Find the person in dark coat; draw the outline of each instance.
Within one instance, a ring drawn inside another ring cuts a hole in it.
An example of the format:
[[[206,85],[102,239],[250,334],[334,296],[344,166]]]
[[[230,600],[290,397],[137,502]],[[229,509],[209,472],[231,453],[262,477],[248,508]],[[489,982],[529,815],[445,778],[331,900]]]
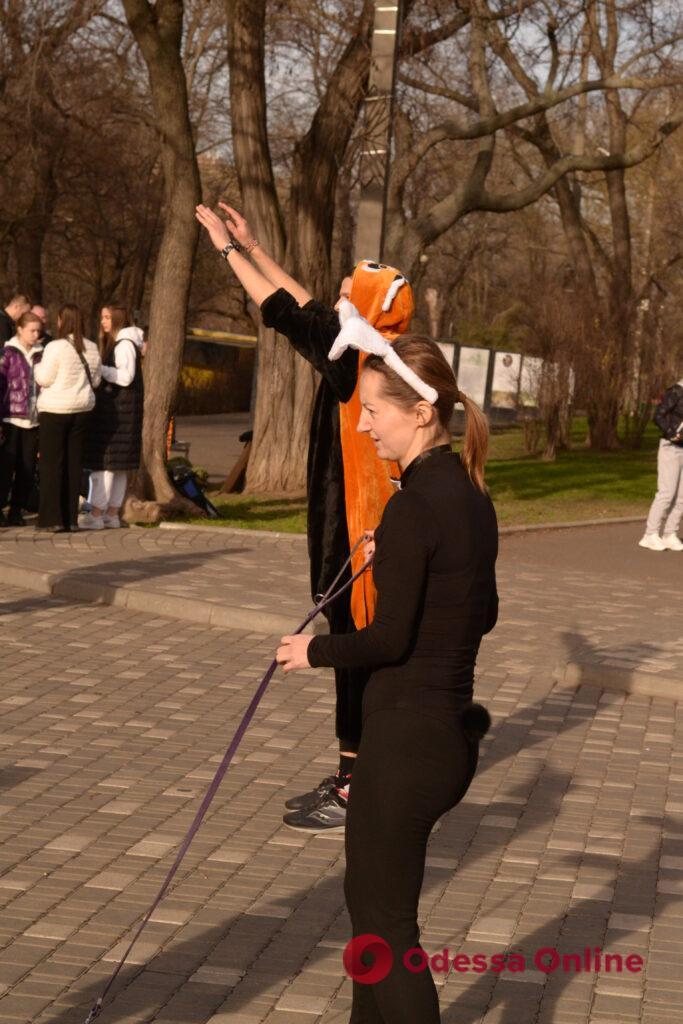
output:
[[[28,297],[23,294],[16,294],[9,301],[7,305],[4,309],[0,309],[0,348],[1,350],[5,343],[15,336],[16,332],[16,322],[22,315],[30,310],[30,303]]]
[[[351,544],[379,522],[383,508],[394,490],[388,465],[380,463],[369,440],[355,431],[359,412],[358,386],[360,361],[358,353],[350,350],[333,363],[327,357],[340,328],[336,309],[315,299],[280,267],[253,236],[246,220],[233,208],[221,203],[226,221],[204,206],[197,207],[197,218],[261,311],[264,324],[285,336],[296,351],[322,375],[313,411],[308,458],[308,532],[312,596],[325,592],[348,558]],[[335,732],[339,741],[340,759],[337,774],[324,778],[314,790],[291,798],[284,804],[289,810],[299,812],[303,824],[311,833],[343,828],[350,780],[362,730],[361,705],[369,670],[359,666],[335,668],[336,692]],[[389,342],[408,329],[414,306],[411,286],[399,270],[370,260],[361,260],[341,285],[339,300],[349,298],[367,319]],[[369,624],[374,612],[374,588],[370,574],[364,574],[352,589],[325,610],[332,633],[346,634]],[[360,549],[353,558],[353,571],[358,569],[363,557]]]
[[[101,311],[101,326],[98,343],[102,360],[102,382],[90,420],[84,460],[84,466],[91,471],[89,499],[90,511],[79,516],[79,528],[84,529],[113,529],[121,527],[120,510],[125,498],[129,471],[138,469],[140,460],[144,394],[141,363],[142,329],[130,324],[130,318],[125,308],[117,305],[107,305]]]

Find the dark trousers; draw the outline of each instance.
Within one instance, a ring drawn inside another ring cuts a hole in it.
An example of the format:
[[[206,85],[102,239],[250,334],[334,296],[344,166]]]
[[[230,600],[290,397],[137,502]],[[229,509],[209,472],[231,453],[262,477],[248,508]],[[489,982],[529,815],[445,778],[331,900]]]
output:
[[[2,430],[5,439],[0,447],[0,510],[9,503],[10,507],[19,511],[28,507],[33,486],[38,447],[38,428],[24,428],[8,423],[2,423]]]
[[[427,841],[435,822],[463,798],[477,769],[478,743],[467,738],[456,715],[435,719],[407,709],[375,711],[365,721],[349,795],[346,830],[346,873],[344,887],[354,936],[373,934],[388,942],[393,954],[393,965],[387,977],[373,984],[353,983],[353,1000],[350,1024],[437,1024],[440,1020],[437,992],[429,967],[415,974],[402,964],[405,952],[419,946],[418,903],[423,880]]]
[[[69,529],[77,524],[79,491],[82,466],[82,455],[86,424],[89,413],[56,414],[44,412],[39,414],[40,440],[39,446],[40,456],[40,501],[38,525],[42,527],[59,526]]]
[[[340,749],[351,753],[358,752],[362,728],[362,704],[364,691],[369,677],[369,671],[364,669],[344,669],[335,669],[336,706],[335,729]],[[356,631],[350,608],[350,590],[326,609],[331,633],[343,634]]]

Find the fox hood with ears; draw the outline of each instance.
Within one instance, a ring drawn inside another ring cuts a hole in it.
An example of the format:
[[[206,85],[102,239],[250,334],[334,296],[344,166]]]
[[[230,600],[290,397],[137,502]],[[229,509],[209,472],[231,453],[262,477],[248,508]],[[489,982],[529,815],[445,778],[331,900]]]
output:
[[[381,518],[385,505],[394,492],[391,476],[399,474],[395,464],[379,460],[370,437],[357,431],[361,408],[358,381],[349,402],[340,404],[340,420],[348,533],[351,546],[367,530],[375,529]],[[390,343],[408,330],[414,311],[414,300],[411,285],[398,269],[370,260],[361,260],[353,271],[350,301],[367,321]],[[354,582],[351,597],[351,612],[357,630],[368,626],[374,615],[376,595],[370,570]],[[364,560],[363,550],[359,548],[352,562],[353,573],[360,569]],[[359,382],[365,354],[361,352],[359,356]]]
[[[367,321],[388,340],[392,341],[399,335],[407,332],[414,312],[414,299],[411,286],[403,275],[398,269],[370,260],[361,260],[354,269],[349,299]]]

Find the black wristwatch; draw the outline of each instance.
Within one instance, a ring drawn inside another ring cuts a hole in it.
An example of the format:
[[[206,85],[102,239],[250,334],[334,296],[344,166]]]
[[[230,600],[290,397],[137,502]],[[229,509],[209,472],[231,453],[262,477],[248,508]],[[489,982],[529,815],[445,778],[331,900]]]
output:
[[[224,246],[219,255],[227,261],[229,256],[230,252],[235,251],[240,252],[241,248],[239,244],[235,242],[231,241]]]

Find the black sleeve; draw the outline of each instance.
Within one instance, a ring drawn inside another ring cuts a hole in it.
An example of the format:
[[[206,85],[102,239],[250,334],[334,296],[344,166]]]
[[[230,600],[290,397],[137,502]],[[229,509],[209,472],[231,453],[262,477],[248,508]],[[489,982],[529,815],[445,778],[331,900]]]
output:
[[[681,418],[673,413],[681,398],[681,389],[675,386],[667,390],[662,400],[657,407],[654,414],[654,421],[659,428],[666,439],[670,440],[678,434],[681,423]]]
[[[338,361],[328,360],[328,353],[340,329],[337,313],[331,308],[313,299],[301,308],[291,294],[284,289],[279,289],[265,300],[260,309],[265,327],[273,328],[288,339],[297,352],[317,370],[329,384],[338,400],[344,402],[350,399],[356,385],[358,369],[358,352],[349,348]]]
[[[486,621],[483,633],[487,634],[493,630],[497,623],[499,611],[499,599],[496,586],[494,582],[494,587],[492,592],[487,611]]]
[[[408,654],[415,639],[426,584],[429,560],[434,549],[433,528],[427,507],[419,497],[408,492],[399,492],[390,499],[376,534],[376,550],[373,571],[377,595],[377,603],[374,621],[367,627],[354,633],[315,636],[308,647],[308,658],[311,667],[357,667],[396,664]]]
[[[5,314],[0,317],[0,350],[4,344],[4,343],[8,341],[12,336],[9,319]]]

